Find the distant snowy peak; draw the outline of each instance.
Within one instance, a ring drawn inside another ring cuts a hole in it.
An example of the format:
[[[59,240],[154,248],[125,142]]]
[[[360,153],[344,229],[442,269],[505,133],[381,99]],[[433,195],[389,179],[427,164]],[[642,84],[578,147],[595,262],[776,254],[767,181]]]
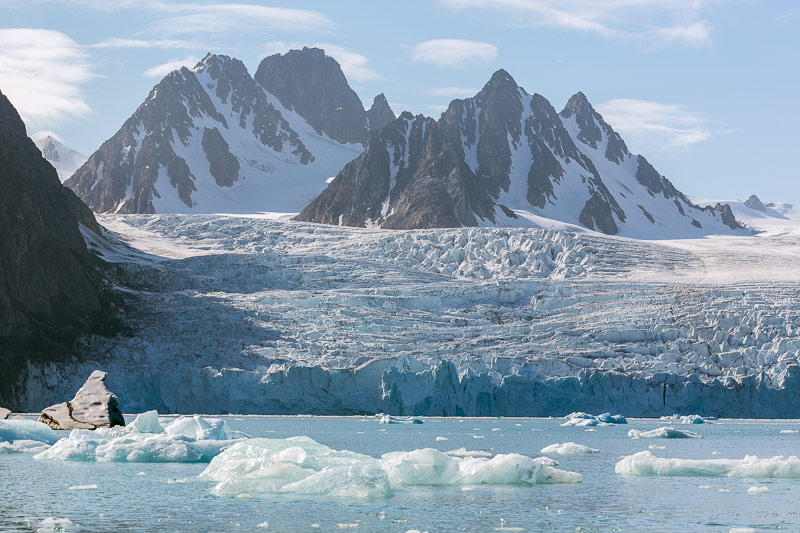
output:
[[[171,72],[153,88],[146,99],[113,137],[106,141],[66,183],[95,211],[129,213],[182,212],[224,212],[297,211],[324,188],[326,179],[363,150],[361,145],[340,143],[319,132],[295,112],[286,109],[276,97],[270,94],[251,76],[240,60],[223,55],[208,54],[191,70],[184,68]]]
[[[62,182],[66,181],[76,170],[86,162],[87,158],[86,156],[68,147],[50,135],[46,135],[35,140],[35,144],[40,150],[47,161],[55,167]]]
[[[736,232],[740,228],[729,208],[723,205],[703,208],[694,205],[642,156],[631,154],[619,134],[596,112],[582,93],[575,94],[559,114],[543,95],[526,93],[505,70],[498,70],[475,97],[453,101],[438,121],[404,114],[370,137],[366,150],[334,179],[325,191],[300,213],[299,220],[360,226],[370,225],[387,228],[410,228],[489,225],[536,226],[553,220],[607,233],[643,238],[662,238]]]

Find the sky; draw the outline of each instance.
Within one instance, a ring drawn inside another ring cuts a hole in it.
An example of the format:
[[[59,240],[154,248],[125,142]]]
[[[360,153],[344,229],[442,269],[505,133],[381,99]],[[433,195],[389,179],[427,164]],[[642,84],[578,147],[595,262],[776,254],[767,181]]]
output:
[[[474,96],[498,68],[505,68],[525,90],[543,95],[559,111],[574,92],[581,91],[635,152],[642,154],[684,193],[702,198],[736,200],[756,193],[762,200],[800,203],[800,166],[794,158],[800,139],[800,60],[800,4],[794,0],[409,0],[402,2],[367,0],[273,1],[240,3],[133,0],[0,0],[0,89],[20,111],[31,135],[51,132],[72,148],[89,156],[124,123],[163,76],[182,65],[192,66],[209,51],[240,58],[253,75],[262,57],[306,45],[320,47],[337,60],[367,108],[376,94],[383,92],[396,113],[406,110],[438,118],[452,99]]]

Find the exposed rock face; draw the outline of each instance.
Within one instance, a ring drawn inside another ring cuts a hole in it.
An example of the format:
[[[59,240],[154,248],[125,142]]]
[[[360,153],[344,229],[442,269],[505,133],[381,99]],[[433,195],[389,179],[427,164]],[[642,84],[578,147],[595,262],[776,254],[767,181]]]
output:
[[[341,143],[365,143],[367,139],[366,114],[362,103],[357,95],[350,87],[338,63],[321,49],[305,47],[301,50],[292,50],[284,54],[275,54],[262,60],[254,77],[267,91],[278,98],[280,102],[286,109],[294,111],[306,120],[318,133],[322,133]]]
[[[381,93],[374,98],[371,108],[366,112],[367,122],[367,126],[370,131],[379,131],[388,123],[396,119],[394,112],[391,109],[383,93]]]
[[[720,218],[723,223],[732,229],[736,229],[740,227],[740,225],[736,219],[730,206],[731,205],[718,203],[712,208],[716,211],[720,213]]]
[[[70,190],[61,185],[56,171],[42,156],[41,152],[27,136],[24,124],[7,98],[0,93],[0,401],[15,378],[16,365],[59,349],[59,353],[80,334],[95,329],[105,321],[104,299],[101,289],[100,261],[87,250],[79,225],[98,233],[100,229],[91,212]]]
[[[1,407],[0,408],[0,420],[3,420],[8,418],[11,413],[12,412],[8,409]]]
[[[62,182],[69,178],[76,170],[86,162],[87,158],[86,156],[68,147],[53,137],[49,135],[35,140],[36,146],[41,150],[43,157],[55,167]]]
[[[728,232],[740,226],[720,210],[696,206],[653,168],[645,158],[630,153],[621,137],[596,112],[582,93],[575,94],[559,114],[542,95],[526,93],[505,70],[498,70],[475,97],[453,101],[438,121],[405,113],[371,136],[364,153],[345,167],[321,194],[297,216],[297,220],[325,223],[402,229],[483,225],[531,225],[532,215],[579,225],[608,234],[649,237]]]
[[[761,212],[766,212],[766,207],[756,195],[751,195],[745,202],[745,206],[751,209]]]
[[[125,426],[124,418],[120,410],[116,396],[107,389],[104,382],[107,374],[96,369],[90,376],[71,401],[49,407],[42,411],[39,421],[48,425],[56,430],[87,429],[96,429],[100,427]]]
[[[209,54],[191,70],[184,68],[172,72],[153,88],[145,101],[113,137],[107,140],[66,183],[96,212],[143,213],[179,212],[192,213],[225,212],[297,211],[325,187],[325,181],[361,151],[361,146],[338,145],[322,138],[297,114],[287,111],[276,97],[268,93],[250,75],[242,62],[227,56]],[[362,108],[362,132],[366,132]]]

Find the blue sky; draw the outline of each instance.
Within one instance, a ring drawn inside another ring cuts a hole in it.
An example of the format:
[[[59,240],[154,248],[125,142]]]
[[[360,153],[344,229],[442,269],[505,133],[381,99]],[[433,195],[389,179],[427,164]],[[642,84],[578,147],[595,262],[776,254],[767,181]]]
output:
[[[396,113],[405,110],[438,117],[452,98],[474,95],[498,68],[506,68],[527,91],[543,94],[559,111],[573,92],[582,91],[635,152],[643,154],[682,191],[695,196],[742,200],[754,192],[766,201],[800,202],[800,165],[794,161],[800,138],[800,104],[798,98],[800,35],[800,2],[786,0],[426,0],[399,2],[357,0],[238,3],[131,0],[80,0],[76,1],[0,0],[0,89],[18,107],[31,133],[53,131],[72,147],[88,155],[117,130],[164,74],[182,64],[192,65],[208,51],[236,56],[254,73],[262,56],[304,45],[319,45],[340,62],[354,89],[368,107],[376,93],[384,92]]]

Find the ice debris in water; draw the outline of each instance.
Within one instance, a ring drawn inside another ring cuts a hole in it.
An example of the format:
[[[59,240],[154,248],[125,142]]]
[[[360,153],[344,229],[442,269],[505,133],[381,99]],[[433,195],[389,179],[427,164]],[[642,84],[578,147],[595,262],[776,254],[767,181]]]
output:
[[[63,431],[55,431],[45,424],[40,422],[29,420],[15,420],[0,420],[0,454],[19,453],[39,453],[69,433]]]
[[[752,478],[767,478],[800,479],[800,460],[795,456],[786,457],[782,456],[760,459],[755,456],[746,456],[742,459],[699,459],[661,458],[654,456],[650,451],[643,451],[623,458],[615,465],[615,472],[622,475],[643,476],[690,476]]]
[[[438,436],[434,439],[437,441],[447,441],[448,439],[447,437],[439,436]]]
[[[760,494],[769,493],[770,491],[768,487],[766,486],[752,486],[748,488],[747,493],[750,494]]]
[[[599,453],[599,450],[583,445],[572,442],[562,443],[558,443],[552,444],[541,449],[540,453],[548,454],[553,453],[563,455],[592,454]]]
[[[609,413],[604,413],[597,416],[582,412],[573,412],[565,417],[565,421],[561,426],[576,426],[580,427],[591,426],[601,426],[619,424],[627,424],[627,420],[621,415],[612,415]]]
[[[69,527],[75,525],[72,521],[66,518],[46,517],[41,523],[36,532],[66,531]]]
[[[800,430],[796,430],[786,429],[784,430],[780,430],[779,434],[796,434],[800,433]]]
[[[668,421],[681,424],[701,424],[706,423],[710,420],[702,417],[702,416],[694,414],[690,415],[686,415],[682,416],[677,414],[674,414],[670,416],[663,416],[659,419],[663,421]]]
[[[515,454],[502,454],[491,457],[457,457],[432,449],[387,453],[378,458],[353,452],[334,450],[307,437],[294,437],[286,439],[251,439],[235,444],[213,459],[207,468],[200,474],[200,478],[217,482],[212,492],[218,495],[235,495],[241,493],[260,493],[321,495],[354,499],[388,498],[397,490],[414,487],[440,485],[456,486],[486,484],[530,485],[548,483],[576,483],[582,481],[579,474],[556,469],[526,456]]]
[[[231,430],[225,421],[218,419],[205,419],[198,416],[180,417],[165,427],[160,426],[156,410],[139,415],[130,426],[93,430],[73,430],[68,437],[57,441],[52,447],[37,454],[33,458],[41,460],[131,462],[208,462],[224,448],[248,436],[243,433]]]
[[[674,438],[702,438],[702,436],[694,432],[685,430],[679,430],[672,427],[661,427],[656,429],[646,431],[642,430],[631,429],[628,433],[628,437],[632,439],[651,438],[665,438],[669,439]]]
[[[379,414],[379,424],[421,424],[424,422],[420,419],[415,417],[396,417],[391,415],[383,414]]]

